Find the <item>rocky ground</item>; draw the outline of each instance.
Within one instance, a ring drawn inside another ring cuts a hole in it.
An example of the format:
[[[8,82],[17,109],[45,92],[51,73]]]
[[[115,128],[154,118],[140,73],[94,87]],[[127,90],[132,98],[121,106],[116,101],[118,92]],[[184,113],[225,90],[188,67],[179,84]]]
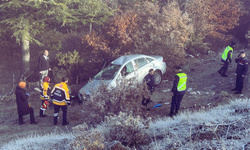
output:
[[[63,126],[60,124],[56,126],[53,125],[53,109],[46,110],[48,117],[44,118],[39,118],[39,111],[40,103],[39,94],[32,89],[34,85],[30,85],[28,92],[30,93],[29,104],[34,108],[36,120],[38,121],[38,125],[29,125],[29,115],[24,117],[25,125],[18,125],[18,119],[14,95],[3,97],[4,94],[10,92],[12,88],[12,74],[18,72],[18,64],[10,63],[15,61],[13,57],[12,60],[8,60],[9,62],[5,62],[1,67],[1,72],[2,78],[0,79],[3,86],[1,88],[0,106],[3,106],[0,110],[0,146],[2,144],[18,138],[38,134],[45,134],[53,132],[71,132],[73,127],[84,122],[91,123],[97,122],[101,119],[96,118],[91,108],[83,107],[79,105],[77,100],[75,100],[73,105],[68,109],[68,120],[71,124],[67,126]],[[223,64],[220,61],[221,54],[215,53],[213,51],[207,55],[188,56],[187,63],[183,66],[183,70],[188,76],[187,91],[181,103],[181,111],[189,110],[193,111],[194,110],[205,109],[227,103],[232,99],[250,97],[249,86],[249,78],[247,74],[244,83],[243,95],[235,95],[231,90],[235,85],[235,70],[237,64],[233,61],[229,67],[228,72],[227,70],[228,77],[223,77],[217,72]],[[154,118],[160,118],[165,116],[170,112],[171,98],[170,92],[172,85],[172,80],[164,80],[163,83],[156,87],[156,90],[151,98],[153,102],[149,104],[150,110],[146,112]],[[84,85],[81,85],[77,85],[71,86],[73,92],[75,92]],[[234,50],[233,60],[234,60],[240,50]],[[161,104],[161,107],[152,108],[157,104]],[[60,110],[59,116],[62,120],[62,113]],[[247,50],[247,56],[250,54]]]

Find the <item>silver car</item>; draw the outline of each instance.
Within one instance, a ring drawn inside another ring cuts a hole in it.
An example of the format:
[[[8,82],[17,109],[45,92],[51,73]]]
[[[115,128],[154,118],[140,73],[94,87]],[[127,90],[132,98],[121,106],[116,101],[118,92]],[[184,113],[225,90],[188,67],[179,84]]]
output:
[[[108,87],[112,88],[116,87],[117,82],[121,79],[130,79],[135,78],[139,83],[143,82],[144,77],[148,74],[150,69],[154,69],[155,73],[154,72],[155,85],[161,84],[162,76],[166,71],[166,64],[164,61],[162,56],[160,56],[154,55],[150,56],[139,54],[134,54],[132,55],[128,55],[122,56],[118,58],[112,62],[105,68],[102,70],[96,75],[94,77],[91,82],[88,82],[85,86],[81,88],[78,94],[80,100],[85,100],[89,99],[86,96],[90,95],[91,91],[96,89],[103,83],[108,84]]]

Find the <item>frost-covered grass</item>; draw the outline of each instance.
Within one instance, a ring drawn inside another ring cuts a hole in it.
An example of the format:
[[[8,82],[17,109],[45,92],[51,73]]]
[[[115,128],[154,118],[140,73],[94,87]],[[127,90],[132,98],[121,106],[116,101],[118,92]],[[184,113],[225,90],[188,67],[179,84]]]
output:
[[[193,113],[188,112],[184,112],[174,118],[162,118],[150,123],[149,128],[147,131],[150,137],[157,137],[153,139],[151,144],[142,146],[142,147],[152,149],[175,149],[173,148],[182,149],[193,149],[206,148],[229,149],[241,149],[247,144],[250,139],[249,132],[250,127],[249,112],[250,105],[248,99],[238,99],[234,101],[232,101],[227,105],[222,105],[212,109],[208,111],[197,112]],[[218,137],[211,140],[199,140],[192,141],[192,135],[202,132],[206,134],[207,131],[211,131],[215,135]],[[230,136],[234,138],[227,138]]]
[[[222,105],[212,109],[205,111],[194,112],[194,113],[187,111],[181,113],[173,118],[167,117],[155,120],[150,122],[146,133],[150,139],[148,143],[144,141],[140,146],[137,146],[137,149],[150,149],[154,150],[171,149],[199,149],[203,148],[212,149],[241,149],[244,147],[248,146],[247,144],[250,139],[249,132],[250,134],[250,119],[248,119],[250,104],[248,99],[239,99],[229,102],[231,103],[227,105]],[[101,131],[107,138],[112,128],[105,121],[103,124],[99,125],[94,129]],[[213,137],[211,139],[207,139],[201,136],[202,134],[209,137]]]
[[[4,145],[1,149],[5,150],[12,149],[22,149],[26,150],[35,149],[66,149],[90,147],[97,147],[101,145],[105,145],[105,149],[109,149],[111,144],[114,140],[122,142],[126,141],[128,147],[131,140],[137,140],[131,148],[136,149],[164,150],[167,149],[183,150],[200,149],[226,149],[230,150],[241,149],[246,149],[250,147],[249,140],[250,142],[250,121],[249,117],[250,113],[250,104],[248,99],[238,99],[229,103],[228,105],[222,105],[212,109],[205,111],[196,112],[192,113],[187,111],[181,113],[173,118],[166,117],[152,121],[148,120],[144,121],[136,116],[132,117],[131,114],[126,117],[124,113],[120,113],[120,115],[106,118],[104,122],[94,127],[88,128],[87,125],[80,125],[74,128],[75,132],[71,133],[55,134],[50,134],[43,136],[38,135],[17,139],[19,140],[12,141]],[[132,134],[137,137],[131,137]]]
[[[47,134],[42,136],[38,135],[30,135],[30,136],[11,141],[5,144],[1,147],[0,146],[0,150],[32,150],[51,149],[67,149],[67,147],[70,142],[74,137],[72,133],[60,133],[62,134],[56,133],[50,133],[52,134]]]

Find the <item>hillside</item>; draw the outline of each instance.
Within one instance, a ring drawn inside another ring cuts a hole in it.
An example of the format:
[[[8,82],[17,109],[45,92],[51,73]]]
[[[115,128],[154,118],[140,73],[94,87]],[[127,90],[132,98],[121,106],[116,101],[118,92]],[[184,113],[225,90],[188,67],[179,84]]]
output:
[[[181,104],[181,114],[173,119],[166,117],[169,112],[171,100],[170,91],[172,85],[172,81],[165,80],[162,84],[157,87],[152,99],[154,102],[150,104],[150,108],[157,104],[161,103],[163,107],[153,108],[145,113],[156,121],[151,122],[149,127],[146,131],[150,138],[147,144],[143,146],[159,149],[163,149],[161,147],[168,146],[172,149],[183,146],[197,147],[202,144],[206,145],[208,141],[198,142],[199,138],[203,139],[220,136],[223,140],[217,140],[211,139],[210,144],[212,148],[217,143],[220,147],[229,145],[226,142],[234,140],[235,130],[229,130],[237,122],[241,122],[245,127],[244,132],[248,130],[247,117],[248,107],[249,87],[248,75],[244,82],[243,95],[235,95],[230,89],[234,88],[235,80],[235,73],[236,63],[232,63],[228,70],[229,77],[225,78],[221,77],[216,71],[221,67],[220,55],[212,51],[207,55],[203,55],[187,58],[187,62],[183,67],[184,72],[188,75],[187,91]],[[29,102],[34,109],[36,119],[39,123],[35,125],[28,124],[29,120],[29,116],[24,117],[25,124],[21,126],[18,123],[17,113],[14,95],[4,97],[0,102],[3,107],[0,111],[1,124],[0,127],[0,146],[12,141],[7,147],[11,149],[11,146],[17,144],[39,142],[36,140],[41,137],[50,141],[46,136],[51,135],[58,134],[59,139],[54,139],[61,141],[60,133],[67,135],[65,145],[69,144],[75,135],[72,135],[74,127],[85,123],[89,125],[95,125],[101,121],[92,109],[85,106],[79,105],[77,101],[74,102],[73,106],[68,109],[68,120],[71,124],[67,127],[57,126],[53,126],[53,109],[50,109],[45,112],[50,116],[46,118],[39,118],[38,115],[40,105],[39,94],[32,89],[32,83],[27,91],[30,95]],[[16,70],[10,70],[9,74],[5,73],[0,80],[9,79],[7,83],[3,84],[2,88],[5,93],[10,91],[12,84],[10,73]],[[202,131],[196,129],[202,125],[202,130],[207,131],[208,127],[214,129],[217,125],[218,131],[217,136],[212,133],[203,137],[196,135]],[[74,93],[83,85],[74,85],[70,87]],[[14,68],[15,64],[10,64],[3,66],[2,71],[10,68]],[[172,143],[173,137],[180,141],[176,146]],[[96,128],[100,131],[99,127],[105,128],[109,125],[104,123]],[[241,49],[236,48],[234,52],[233,60],[237,54]],[[169,134],[160,135],[167,129],[169,130]],[[192,111],[202,111],[193,114]],[[28,146],[23,149],[33,149]],[[229,102],[237,98],[236,102]],[[239,135],[243,143],[244,138]],[[188,138],[191,138],[192,142],[188,142]],[[228,104],[230,105],[220,106],[223,104]],[[62,114],[59,112],[60,119]],[[243,131],[243,128],[238,129]],[[206,110],[208,112],[202,112]],[[238,144],[242,144],[240,141]],[[226,138],[233,137],[230,139]],[[248,51],[246,51],[248,56]]]

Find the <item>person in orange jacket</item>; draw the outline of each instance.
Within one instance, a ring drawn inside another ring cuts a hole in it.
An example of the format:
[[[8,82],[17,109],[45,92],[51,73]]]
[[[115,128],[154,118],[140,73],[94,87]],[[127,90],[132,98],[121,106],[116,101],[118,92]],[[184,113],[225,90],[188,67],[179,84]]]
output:
[[[17,85],[15,93],[16,97],[17,108],[19,119],[19,125],[21,125],[25,123],[23,120],[23,116],[29,114],[30,114],[30,124],[37,124],[36,120],[35,122],[34,112],[33,108],[29,105],[27,100],[28,100],[29,95],[30,94],[26,93],[25,89],[26,83],[24,82],[19,82],[18,87]]]
[[[45,115],[45,110],[48,108],[49,104],[48,100],[51,98],[49,97],[48,93],[50,81],[50,78],[47,76],[43,78],[43,82],[41,83],[41,87],[42,89],[40,95],[40,99],[42,100],[42,104],[40,108],[40,117],[47,117],[46,113]]]

